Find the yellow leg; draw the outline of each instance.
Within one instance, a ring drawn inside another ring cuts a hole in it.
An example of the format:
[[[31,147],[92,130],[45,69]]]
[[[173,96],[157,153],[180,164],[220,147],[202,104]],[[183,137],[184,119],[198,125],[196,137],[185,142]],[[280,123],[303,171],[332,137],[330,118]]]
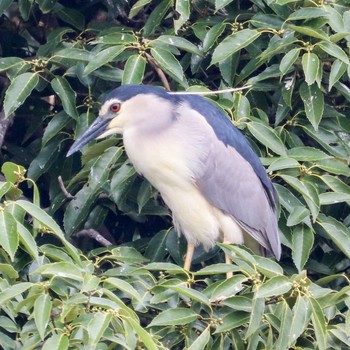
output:
[[[232,262],[232,260],[225,252],[225,262],[226,264],[230,264],[231,266]],[[227,272],[226,275],[226,279],[228,279],[232,277],[233,277],[233,272]],[[232,243],[231,242],[224,240],[224,242],[222,243],[228,244]]]
[[[195,245],[192,243],[188,243],[187,248],[186,256],[184,264],[184,269],[189,271],[191,267],[192,260],[195,248]]]

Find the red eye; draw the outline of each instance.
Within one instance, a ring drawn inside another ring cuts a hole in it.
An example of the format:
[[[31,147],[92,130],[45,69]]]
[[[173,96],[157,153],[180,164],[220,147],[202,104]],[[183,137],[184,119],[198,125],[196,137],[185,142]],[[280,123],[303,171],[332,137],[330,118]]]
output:
[[[121,104],[119,103],[115,103],[110,106],[110,111],[114,113],[116,113],[120,110],[121,106]]]

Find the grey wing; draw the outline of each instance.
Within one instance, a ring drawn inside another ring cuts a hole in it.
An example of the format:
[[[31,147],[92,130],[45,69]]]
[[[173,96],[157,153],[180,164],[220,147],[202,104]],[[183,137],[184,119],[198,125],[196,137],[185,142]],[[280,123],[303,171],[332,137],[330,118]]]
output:
[[[225,144],[213,136],[210,145],[210,150],[204,162],[203,172],[195,179],[197,186],[210,203],[227,214],[231,215],[239,225],[259,243],[263,247],[269,252],[274,254],[278,260],[281,254],[280,240],[275,210],[271,205],[266,191],[259,178],[252,167],[239,153],[235,148]]]

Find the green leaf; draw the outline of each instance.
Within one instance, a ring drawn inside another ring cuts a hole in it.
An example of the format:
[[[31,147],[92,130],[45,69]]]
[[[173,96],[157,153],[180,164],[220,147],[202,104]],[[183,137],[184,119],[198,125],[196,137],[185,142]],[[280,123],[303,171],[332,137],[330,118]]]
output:
[[[310,212],[306,207],[302,206],[297,206],[293,208],[288,217],[287,222],[287,226],[290,226],[288,227],[294,226],[304,221],[306,219],[305,218],[309,217],[310,213]]]
[[[349,202],[350,200],[350,193],[331,192],[328,192],[320,194],[320,204],[323,205],[329,205],[344,202]]]
[[[69,116],[63,111],[62,111],[58,113],[49,121],[49,122],[46,127],[44,133],[42,140],[42,147],[46,145],[48,141],[49,141],[54,137],[67,125],[70,120]]]
[[[85,16],[80,12],[72,8],[59,5],[61,6],[55,6],[55,11],[54,11],[61,20],[69,24],[70,24],[79,30],[82,31],[84,30],[85,22]]]
[[[42,294],[35,300],[34,307],[34,319],[36,327],[40,336],[42,340],[45,338],[46,334],[46,329],[49,322],[52,308],[52,302],[51,298],[49,294]]]
[[[257,270],[263,274],[263,275],[271,278],[272,277],[280,275],[283,275],[283,270],[280,265],[275,262],[269,258],[267,258],[260,256],[255,256]]]
[[[281,306],[280,307],[280,314],[279,316],[280,320],[279,335],[277,340],[275,344],[275,349],[287,349],[287,345],[289,341],[289,333],[291,328],[292,320],[292,313],[289,306],[287,302],[283,301]]]
[[[234,94],[234,106],[235,110],[234,115],[235,115],[235,119],[238,120],[242,119],[247,118],[250,116],[250,104],[248,98],[241,94],[238,93]]]
[[[347,69],[347,65],[343,62],[340,60],[336,59],[333,63],[331,67],[331,71],[329,77],[329,82],[328,91],[330,91],[335,83],[339,81],[339,79],[343,76]]]
[[[176,35],[178,31],[189,19],[190,15],[190,1],[186,0],[176,0],[175,4],[175,9],[179,16],[178,18],[174,20],[174,28]]]
[[[179,325],[185,325],[190,323],[196,320],[199,315],[193,310],[181,307],[177,307],[176,309],[168,309],[163,311],[152,320],[148,327],[157,326],[166,326],[170,325],[174,326]]]
[[[308,298],[304,296],[298,295],[292,311],[292,320],[289,332],[288,339],[288,348],[295,344],[300,335],[305,331],[310,319],[311,313],[310,306],[308,300]]]
[[[0,263],[0,273],[7,276],[11,279],[17,279],[19,276],[18,272],[15,269],[12,265],[3,263]]]
[[[324,110],[324,96],[320,89],[318,88],[316,84],[309,86],[305,83],[302,83],[300,87],[299,92],[304,104],[306,116],[316,131],[318,128],[318,126],[322,118]]]
[[[34,1],[39,5],[40,8],[43,13],[49,13],[54,7],[57,1],[58,0],[38,0]]]
[[[335,158],[331,158],[333,159],[326,159],[318,161],[315,165],[320,168],[330,173],[336,174],[339,175],[350,176],[350,170],[349,166],[345,162]]]
[[[122,44],[126,47],[137,42],[137,38],[135,35],[127,33],[126,34],[122,27],[120,32],[112,32],[108,34],[103,34],[102,32],[101,36],[97,37],[98,38],[92,42],[95,44],[118,45]]]
[[[5,94],[4,105],[5,118],[7,118],[19,108],[25,101],[39,82],[39,77],[37,73],[31,73],[27,72],[19,75],[12,81],[10,85]]]
[[[218,23],[213,26],[213,27],[209,29],[205,35],[203,42],[203,51],[206,52],[212,48],[212,47],[216,42],[216,41],[219,37],[224,31],[226,27],[226,23]]]
[[[167,230],[161,230],[152,237],[147,246],[146,250],[144,254],[145,257],[150,259],[153,262],[158,261],[162,261],[163,259],[168,253],[166,249],[166,242],[169,231]]]
[[[288,158],[289,157],[295,159],[299,161],[308,161],[306,162],[312,161],[316,161],[324,159],[330,158],[330,156],[324,152],[316,148],[312,147],[295,147],[287,151]]]
[[[302,57],[302,65],[305,76],[305,80],[308,85],[312,85],[316,80],[318,74],[318,70],[320,66],[320,62],[318,56],[315,54],[310,52],[306,52]]]
[[[95,312],[92,319],[91,319],[87,325],[88,342],[87,345],[88,349],[95,349],[100,342],[101,339],[107,328],[112,320],[113,316],[112,313],[102,312]]]
[[[129,295],[140,303],[143,304],[142,298],[133,286],[127,282],[118,278],[112,277],[105,279],[105,281],[103,282],[107,283]]]
[[[80,62],[87,63],[90,61],[91,52],[81,49],[75,48],[65,48],[55,53],[53,57],[51,57],[51,61],[58,61],[65,60],[72,61],[74,65],[76,61]]]
[[[42,348],[42,350],[68,350],[69,346],[69,340],[66,334],[56,334],[54,333],[51,337],[46,340]]]
[[[0,3],[0,16],[6,11],[8,7],[12,4],[13,0],[2,0]]]
[[[179,285],[175,286],[166,284],[164,287],[168,289],[173,290],[177,292],[182,295],[186,296],[191,299],[205,305],[210,305],[210,301],[209,300],[205,295],[194,289],[188,288],[181,285]]]
[[[270,164],[267,170],[268,173],[271,172],[278,170],[296,168],[300,168],[300,163],[294,159],[291,158],[281,157],[277,159]]]
[[[240,292],[243,288],[243,287],[242,283],[246,281],[247,281],[247,277],[243,275],[234,275],[234,276],[230,278],[220,282],[216,285],[214,289],[212,288],[205,290],[204,293],[205,294],[209,297],[211,301],[215,301],[216,299],[221,300],[221,299],[231,297],[235,295]],[[209,290],[210,290],[211,293],[209,293]]]
[[[281,295],[286,293],[292,288],[292,284],[291,283],[286,276],[277,276],[272,278],[263,284],[258,287],[254,297],[257,298],[264,298],[276,296]]]
[[[136,1],[130,10],[128,18],[129,17],[131,19],[136,16],[139,12],[145,8],[145,6],[149,4],[152,0],[140,0]]]
[[[10,257],[12,261],[14,261],[14,257],[19,245],[19,239],[17,231],[17,223],[13,216],[9,213],[3,210],[0,210],[0,244]]]
[[[232,2],[234,0],[215,0],[215,10],[217,11],[223,8]]]
[[[350,259],[350,229],[332,217],[328,217],[322,214],[318,218],[318,223],[324,230],[339,249]]]
[[[235,310],[245,311],[246,312],[251,313],[252,309],[252,302],[253,302],[251,298],[242,296],[234,296],[234,297],[227,299],[222,302],[222,304],[227,306]]]
[[[281,177],[293,188],[298,192],[301,193],[309,208],[311,212],[313,219],[313,221],[315,221],[318,215],[319,211],[319,200],[318,193],[316,189],[312,184],[305,182],[305,183],[292,176],[288,175],[278,175]]]
[[[160,23],[173,3],[173,1],[169,0],[162,0],[156,7],[148,17],[148,18],[143,28],[143,37],[148,38],[153,32]]]
[[[99,52],[94,56],[93,60],[91,60],[85,68],[83,74],[85,76],[89,75],[92,72],[106,64],[112,61],[121,53],[125,50],[125,46],[121,45],[116,45],[118,46],[113,46],[105,49]]]
[[[337,45],[331,42],[327,41],[322,41],[317,44],[323,51],[324,51],[330,55],[338,59],[348,65],[350,64],[350,62],[347,54]]]
[[[291,14],[287,19],[287,21],[293,21],[297,20],[308,19],[324,17],[328,17],[329,15],[325,9],[318,7],[307,7],[299,9]]]
[[[36,270],[32,273],[35,274],[50,275],[63,278],[69,278],[78,281],[83,281],[83,270],[81,269],[76,265],[70,262],[66,261],[61,261],[63,262],[59,262],[43,265],[41,266]]]
[[[0,59],[0,72],[3,72],[12,68],[19,67],[17,66],[25,65],[26,63],[24,60],[18,57],[3,57],[1,58]]]
[[[162,69],[172,77],[177,80],[179,81],[183,81],[184,77],[184,75],[182,67],[178,60],[175,57],[170,51],[165,50],[161,48],[152,48],[151,53],[153,57]]]
[[[210,332],[208,328],[206,328],[195,340],[191,345],[191,346],[186,349],[189,350],[201,350],[205,349],[206,346],[210,340]]]
[[[57,223],[44,211],[33,203],[23,200],[17,200],[16,204],[30,214],[33,218],[37,220],[43,224],[55,234],[61,241],[63,243],[69,254],[75,261],[80,267],[81,263],[79,254],[76,248],[67,241],[66,240],[63,233]]]
[[[305,225],[298,225],[293,229],[292,244],[293,244],[292,255],[293,261],[299,272],[303,270],[304,266],[308,259],[314,242],[314,235],[311,229]]]
[[[201,50],[195,45],[189,41],[183,38],[178,36],[168,35],[160,35],[156,40],[179,48],[191,53],[202,56],[202,54]]]
[[[240,326],[244,324],[248,324],[250,319],[249,315],[245,312],[239,311],[235,311],[228,314],[228,315],[223,318],[222,323],[217,326],[215,330],[214,334],[220,333],[224,333]]]
[[[68,82],[64,77],[57,76],[51,81],[51,85],[53,89],[61,100],[64,110],[68,115],[75,119],[79,118],[78,117],[75,99],[76,101],[76,94]]]
[[[246,333],[245,336],[246,339],[252,336],[261,326],[261,320],[263,316],[265,308],[265,302],[264,298],[256,297],[253,299],[252,306],[252,310],[250,314],[250,316],[249,325]]]
[[[30,288],[33,284],[29,282],[21,282],[23,283],[18,283],[14,285],[2,290],[0,294],[0,306],[4,305],[6,302],[14,298],[23,293]]]
[[[145,58],[140,55],[133,55],[128,58],[128,59],[125,65],[123,74],[122,83],[123,85],[128,84],[141,84],[143,79],[146,65],[146,61]]]
[[[279,68],[283,75],[287,73],[290,68],[295,62],[298,58],[300,53],[301,48],[295,48],[291,50],[282,58],[282,59],[280,63]]]
[[[128,317],[127,322],[130,323],[133,332],[137,331],[136,332],[140,339],[146,347],[149,350],[158,350],[159,348],[155,343],[153,339],[152,340],[152,335],[147,332],[144,328],[140,326],[140,324],[133,319]]]
[[[227,58],[236,52],[246,47],[254,41],[259,37],[261,33],[256,30],[244,29],[225,38],[215,49],[213,53],[211,64],[212,65],[225,60]]]
[[[329,38],[326,33],[319,29],[315,29],[311,27],[303,26],[298,26],[289,24],[286,26],[290,29],[302,34],[323,40],[327,41],[330,39]]]
[[[17,230],[19,237],[20,242],[25,248],[28,253],[36,260],[40,259],[39,258],[38,248],[34,239],[32,235],[27,229],[24,225],[17,221]]]
[[[259,122],[251,122],[247,124],[249,130],[253,135],[256,138],[264,145],[269,148],[277,154],[284,156],[286,155],[286,150],[284,144],[272,128],[263,124]]]
[[[26,170],[23,166],[10,162],[4,162],[1,168],[1,171],[4,175],[7,181],[12,183],[15,184],[20,182],[23,181],[24,175],[25,177]]]
[[[311,315],[312,322],[314,329],[316,337],[317,343],[318,348],[321,350],[325,350],[327,349],[326,342],[326,332],[327,334],[326,325],[326,320],[323,312],[320,306],[317,301],[313,298],[309,298],[310,303],[312,312]]]
[[[4,182],[0,181],[0,199],[4,196],[5,196],[7,192],[11,190],[13,188],[13,184],[10,182]]]

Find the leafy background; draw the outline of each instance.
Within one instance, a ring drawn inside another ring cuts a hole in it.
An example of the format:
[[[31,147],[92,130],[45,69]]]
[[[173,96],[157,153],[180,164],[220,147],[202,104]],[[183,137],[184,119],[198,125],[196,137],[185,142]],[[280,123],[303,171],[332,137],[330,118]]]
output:
[[[349,158],[350,154],[350,91],[349,84],[350,2],[345,0],[335,2],[201,0],[123,1],[0,0],[0,79],[1,93],[0,136],[2,164],[0,222],[0,345],[6,349],[348,349],[350,332],[349,296],[350,216]],[[141,82],[165,87],[174,91],[205,91],[247,86],[243,92],[217,94],[211,98],[243,132],[259,154],[278,191],[280,200],[279,222],[284,253],[280,262],[253,255],[243,247],[219,244],[211,253],[197,249],[192,272],[184,271],[182,265],[185,243],[172,229],[170,216],[157,193],[145,180],[137,176],[125,155],[120,137],[115,136],[85,148],[82,153],[66,158],[69,147],[94,119],[105,94],[121,84]],[[232,266],[223,265],[224,250],[235,260]],[[235,276],[226,280],[224,274],[232,270]]]

